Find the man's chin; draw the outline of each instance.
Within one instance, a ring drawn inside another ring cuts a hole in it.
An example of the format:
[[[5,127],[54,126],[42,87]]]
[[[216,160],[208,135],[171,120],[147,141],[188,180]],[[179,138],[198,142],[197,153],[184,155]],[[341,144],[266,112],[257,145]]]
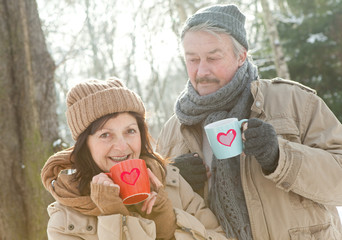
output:
[[[198,87],[197,91],[200,96],[205,96],[213,93],[217,91],[220,88],[216,88],[218,87],[216,86],[211,85],[210,87],[208,83],[208,86],[198,86]]]

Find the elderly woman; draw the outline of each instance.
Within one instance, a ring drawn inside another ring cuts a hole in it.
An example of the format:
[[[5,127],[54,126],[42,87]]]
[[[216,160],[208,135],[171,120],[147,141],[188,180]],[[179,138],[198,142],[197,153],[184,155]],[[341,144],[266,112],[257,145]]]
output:
[[[49,158],[42,170],[41,175],[44,186],[52,195],[56,201],[48,206],[48,211],[50,218],[47,230],[49,239],[146,239],[227,239],[212,212],[206,207],[203,199],[195,193],[185,180],[180,176],[177,168],[172,166],[166,166],[166,161],[153,151],[145,119],[145,108],[139,96],[124,86],[119,79],[114,78],[106,81],[98,80],[90,80],[79,83],[70,90],[67,96],[67,121],[75,143],[73,147],[59,152]],[[105,174],[117,163],[129,159],[142,158],[150,170],[151,196],[144,202],[132,205],[125,205],[119,195],[120,188],[114,181]]]

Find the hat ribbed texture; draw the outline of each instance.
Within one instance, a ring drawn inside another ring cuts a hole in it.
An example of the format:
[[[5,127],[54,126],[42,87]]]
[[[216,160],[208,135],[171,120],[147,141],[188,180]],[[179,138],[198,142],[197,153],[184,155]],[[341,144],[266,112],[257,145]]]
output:
[[[243,46],[248,50],[248,44],[246,36],[246,31],[244,27],[245,21],[245,16],[241,12],[236,5],[231,4],[227,5],[216,5],[204,8],[199,10],[195,14],[188,18],[183,27],[182,34],[183,37],[184,32],[190,27],[198,25],[207,22],[217,27],[225,29],[228,32]]]
[[[92,122],[105,115],[118,112],[126,112],[130,111],[139,113],[145,116],[145,107],[140,97],[132,91],[125,87],[121,81],[117,78],[113,78],[108,80],[101,80],[93,79],[82,82],[74,86],[67,94],[67,110],[66,115],[68,124],[72,134],[73,139],[77,140],[78,137]]]

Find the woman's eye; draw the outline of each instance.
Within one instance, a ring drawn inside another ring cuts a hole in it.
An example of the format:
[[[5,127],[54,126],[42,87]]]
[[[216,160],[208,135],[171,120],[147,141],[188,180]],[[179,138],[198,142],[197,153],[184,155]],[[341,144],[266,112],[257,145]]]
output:
[[[129,134],[133,134],[137,132],[135,129],[129,129],[128,132]]]
[[[108,138],[109,137],[109,133],[102,133],[100,136],[100,138]]]

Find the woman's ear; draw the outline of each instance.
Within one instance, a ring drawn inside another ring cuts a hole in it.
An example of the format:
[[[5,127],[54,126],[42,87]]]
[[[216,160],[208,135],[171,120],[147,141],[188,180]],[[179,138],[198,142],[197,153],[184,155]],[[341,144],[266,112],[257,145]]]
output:
[[[247,51],[245,51],[239,56],[238,63],[239,67],[242,66],[245,61],[247,57]]]

